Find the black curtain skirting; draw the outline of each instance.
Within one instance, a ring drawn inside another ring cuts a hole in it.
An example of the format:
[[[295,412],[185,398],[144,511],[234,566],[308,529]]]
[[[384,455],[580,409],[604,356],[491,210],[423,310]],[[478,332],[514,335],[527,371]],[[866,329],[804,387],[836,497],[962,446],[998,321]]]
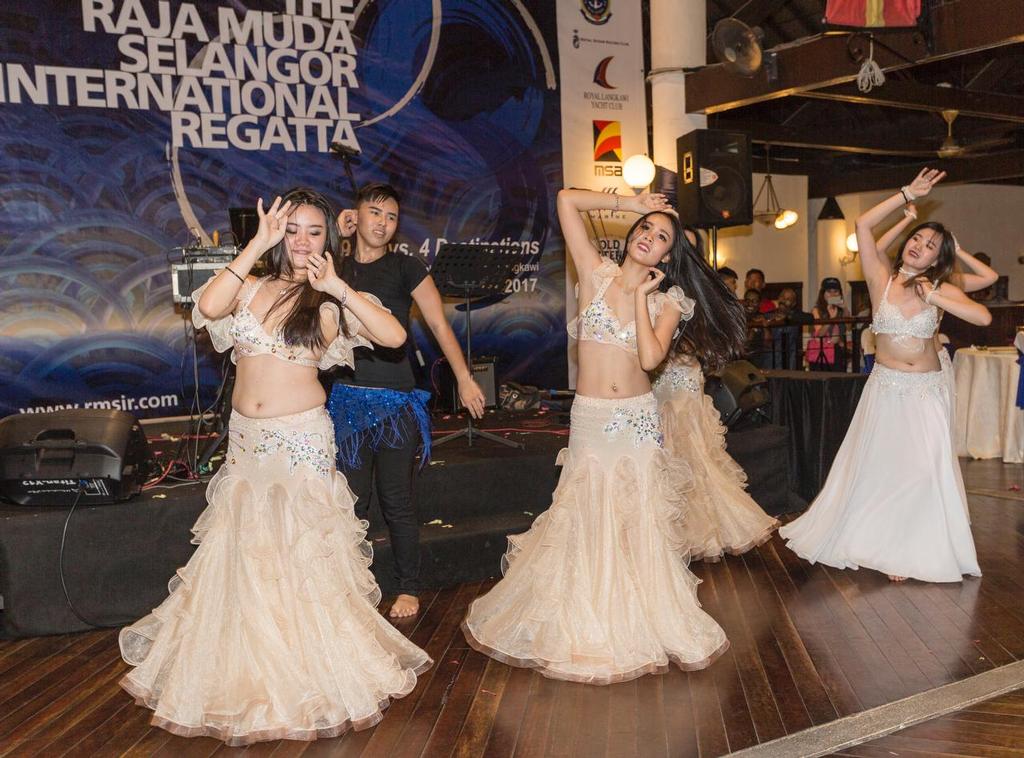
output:
[[[790,478],[800,495],[810,503],[824,484],[833,461],[844,438],[860,398],[867,376],[858,374],[793,371],[767,371],[772,400],[770,416],[773,423],[789,428],[789,452]]]

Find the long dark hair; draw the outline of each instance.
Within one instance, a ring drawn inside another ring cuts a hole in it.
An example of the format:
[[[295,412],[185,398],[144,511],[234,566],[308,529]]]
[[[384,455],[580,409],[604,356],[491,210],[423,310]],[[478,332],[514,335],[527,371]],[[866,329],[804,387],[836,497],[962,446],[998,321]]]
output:
[[[919,232],[924,229],[932,230],[941,237],[938,256],[933,264],[918,276],[925,278],[930,282],[937,285],[948,280],[953,273],[956,256],[955,242],[952,234],[942,223],[929,221],[919,224],[910,231],[901,245],[894,263],[894,268],[897,272],[904,262],[904,250],[911,239]],[[912,277],[903,282],[904,287],[913,286],[917,277]]]
[[[291,346],[302,346],[312,350],[326,348],[328,344],[320,323],[320,306],[327,302],[338,302],[332,297],[323,292],[315,291],[308,281],[291,286],[268,310],[267,316],[290,303],[289,309],[280,326],[280,332],[285,343]],[[324,214],[325,254],[336,258],[340,246],[339,236],[332,207],[325,197],[314,190],[300,187],[289,190],[282,197],[282,204],[290,201],[295,211],[301,206],[310,206]],[[293,273],[284,238],[270,250],[266,260],[267,271],[273,279],[290,279]],[[340,330],[347,335],[343,311],[340,317]]]
[[[669,352],[670,357],[683,352],[697,357],[706,371],[713,371],[743,354],[746,338],[746,315],[741,304],[719,275],[707,263],[700,234],[692,227],[683,225],[674,214],[656,211],[644,215],[634,223],[627,234],[625,244],[627,249],[637,229],[649,216],[659,213],[668,219],[673,231],[673,242],[669,252],[669,260],[656,266],[666,274],[659,287],[662,292],[677,284],[697,303],[690,321],[681,322],[681,329]],[[696,240],[695,244],[691,243],[685,232],[690,232]]]

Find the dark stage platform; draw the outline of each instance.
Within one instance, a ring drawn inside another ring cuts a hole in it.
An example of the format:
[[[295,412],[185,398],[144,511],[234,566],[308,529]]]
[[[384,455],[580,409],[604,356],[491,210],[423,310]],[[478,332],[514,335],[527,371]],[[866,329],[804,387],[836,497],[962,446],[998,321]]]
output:
[[[417,480],[417,497],[422,524],[423,579],[426,587],[437,588],[496,576],[508,535],[526,530],[537,515],[547,508],[559,474],[554,458],[568,439],[568,414],[490,412],[481,427],[525,443],[525,450],[516,450],[483,440],[469,448],[464,439],[440,446]],[[164,599],[168,579],[192,554],[190,528],[205,505],[205,485],[199,483],[149,491],[124,504],[79,508],[68,525],[64,557],[64,573],[69,596],[82,616],[99,624],[115,625],[139,618]],[[62,530],[67,514],[66,508],[26,508],[0,504],[0,594],[4,600],[0,618],[0,636],[15,637],[61,633],[89,628],[70,612],[61,586],[58,562]],[[806,504],[791,491],[788,431],[780,426],[765,424],[729,433],[727,441],[730,452],[748,473],[750,494],[766,511],[775,514],[801,509]],[[374,556],[373,570],[385,594],[394,590],[391,549],[374,505],[371,515]],[[181,424],[146,426],[154,447],[168,452],[178,443],[170,437],[184,429]],[[464,425],[462,418],[437,418],[436,433],[440,435]]]

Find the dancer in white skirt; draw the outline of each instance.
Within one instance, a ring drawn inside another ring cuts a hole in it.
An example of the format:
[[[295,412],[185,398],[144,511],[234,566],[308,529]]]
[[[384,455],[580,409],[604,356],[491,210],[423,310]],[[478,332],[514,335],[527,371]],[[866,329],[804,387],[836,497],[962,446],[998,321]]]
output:
[[[673,457],[686,463],[693,473],[693,487],[687,494],[688,516],[682,524],[691,560],[718,561],[724,553],[739,555],[768,540],[778,525],[777,519],[765,513],[746,491],[746,474],[726,450],[725,429],[711,399],[704,391],[704,370],[689,343],[689,333],[684,329],[681,350],[657,369],[652,387],[662,417],[666,451]],[[696,231],[686,227],[684,233],[685,241],[697,257],[704,259],[703,245]],[[712,363],[705,368],[713,370],[721,367]]]
[[[963,268],[950,274],[949,281],[967,293],[980,291],[995,284],[998,280],[1000,274],[979,259],[962,248],[957,238],[953,236],[957,262]],[[903,217],[880,237],[876,244],[877,250],[887,253],[892,244],[907,226],[918,218],[916,208],[913,203],[909,203],[903,211]],[[955,393],[956,389],[952,363],[949,353],[939,340],[937,332],[935,342],[943,375],[948,384],[952,399],[951,408],[956,410]],[[951,415],[951,428],[955,428],[955,422]]]
[[[335,465],[334,433],[316,371],[336,365],[352,365],[355,345],[403,345],[406,333],[397,319],[368,297],[353,291],[335,273],[331,256],[339,250],[333,212],[323,197],[311,190],[293,190],[264,212],[258,203],[259,228],[234,262],[194,293],[193,323],[208,330],[216,350],[232,350],[237,365],[227,459],[207,487],[208,505],[192,529],[199,549],[171,581],[169,597],[152,613],[120,632],[122,658],[133,667],[119,684],[154,713],[152,723],[181,736],[212,736],[233,745],[276,739],[311,740],[377,724],[390,698],[408,694],[431,659],[388,623],[375,609],[381,594],[370,571],[371,549],[365,538],[367,524],[355,517],[353,495]],[[269,276],[258,279],[248,273],[267,251]]]
[[[599,684],[618,682],[666,669],[671,661],[685,669],[705,668],[728,647],[724,631],[701,609],[696,597],[697,579],[686,567],[687,551],[684,523],[690,516],[685,495],[693,483],[686,463],[665,453],[658,409],[646,371],[654,370],[679,343],[677,331],[683,318],[691,342],[698,351],[729,356],[742,350],[746,329],[741,307],[710,267],[685,244],[679,222],[661,194],[626,197],[582,190],[562,190],[556,201],[563,234],[579,275],[580,316],[568,326],[579,341],[578,392],[572,407],[569,445],[557,458],[563,469],[550,509],[538,518],[527,533],[510,538],[501,582],[473,603],[462,627],[471,646],[509,664],[536,668],[547,677]],[[645,213],[627,235],[622,266],[602,258],[588,236],[580,212],[605,210]],[[706,302],[698,312],[679,284]]]
[[[913,228],[892,265],[876,244],[871,230],[902,205],[927,194],[945,173],[925,169],[914,181],[858,218],[856,228],[863,269],[874,308],[872,330],[876,336],[876,360],[853,419],[824,486],[806,514],[779,530],[789,547],[805,559],[840,568],[868,567],[885,573],[896,582],[908,577],[931,582],[959,582],[963,575],[980,576],[959,465],[953,447],[949,420],[952,410],[949,386],[942,371],[934,340],[940,308],[973,324],[986,325],[992,318],[985,307],[968,299],[949,279],[956,255],[953,237],[940,223],[928,222]]]

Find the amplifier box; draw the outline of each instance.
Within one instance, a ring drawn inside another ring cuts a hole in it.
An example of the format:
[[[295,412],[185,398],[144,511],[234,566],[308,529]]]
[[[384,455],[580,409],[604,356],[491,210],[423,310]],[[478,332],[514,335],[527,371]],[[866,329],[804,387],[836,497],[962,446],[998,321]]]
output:
[[[227,266],[233,258],[225,257],[208,260],[193,259],[183,263],[175,263],[171,265],[172,287],[172,295],[174,303],[192,303],[191,293],[216,275],[219,271]]]
[[[472,374],[484,394],[486,407],[492,408],[497,406],[497,386],[495,366],[495,358],[486,356],[473,358]],[[463,410],[463,406],[458,395],[458,388],[449,364],[445,361],[442,368],[441,381],[438,401],[450,411],[455,412]]]

